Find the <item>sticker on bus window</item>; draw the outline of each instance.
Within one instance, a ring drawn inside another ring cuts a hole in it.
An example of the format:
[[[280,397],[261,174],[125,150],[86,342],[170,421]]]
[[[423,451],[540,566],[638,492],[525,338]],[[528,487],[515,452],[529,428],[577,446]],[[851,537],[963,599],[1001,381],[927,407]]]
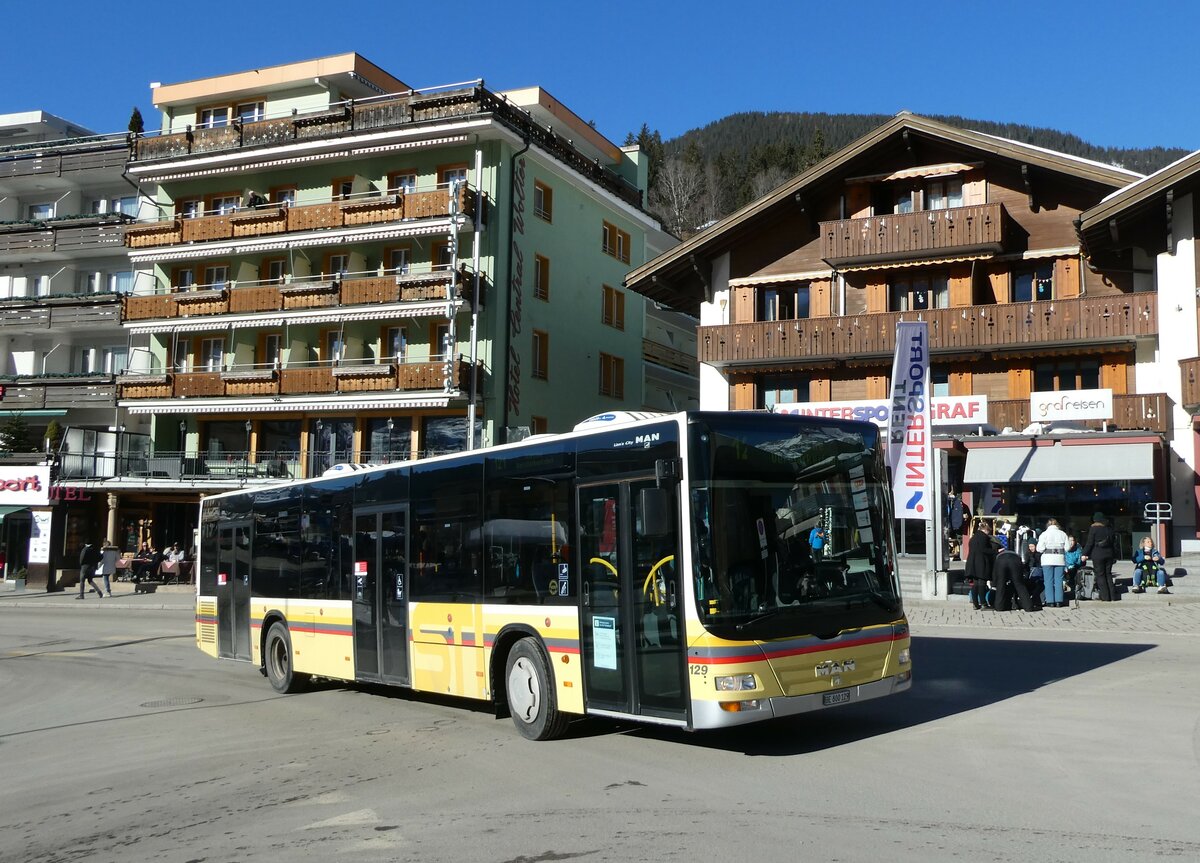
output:
[[[404,597],[404,578],[402,573],[397,573],[395,577],[395,601],[403,601]]]
[[[228,584],[228,572],[219,572],[217,582],[218,586],[224,586]]]
[[[558,596],[565,597],[569,596],[569,565],[561,562],[558,566],[558,573],[557,580]]]
[[[593,663],[596,668],[617,670],[616,619],[612,617],[598,617],[592,617],[594,653]]]
[[[364,576],[368,574],[368,561],[363,560],[361,561],[356,561],[354,567],[355,574],[359,576]]]

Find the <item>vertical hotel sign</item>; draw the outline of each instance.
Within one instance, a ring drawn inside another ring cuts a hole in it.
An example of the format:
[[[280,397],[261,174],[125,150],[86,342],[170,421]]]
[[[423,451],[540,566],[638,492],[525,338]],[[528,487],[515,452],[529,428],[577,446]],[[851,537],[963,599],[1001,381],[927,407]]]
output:
[[[933,515],[931,427],[929,397],[929,336],[926,322],[902,322],[897,323],[895,352],[891,382],[891,412],[888,430],[888,460],[892,473],[893,498],[896,518],[931,520]]]

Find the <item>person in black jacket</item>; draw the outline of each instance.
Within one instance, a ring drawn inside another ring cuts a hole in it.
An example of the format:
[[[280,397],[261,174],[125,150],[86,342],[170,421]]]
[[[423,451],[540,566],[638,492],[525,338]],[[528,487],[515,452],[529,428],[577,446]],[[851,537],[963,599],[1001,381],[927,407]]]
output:
[[[996,553],[996,548],[990,535],[987,524],[980,520],[968,543],[965,577],[971,586],[969,593],[974,608],[978,610],[987,605],[985,599],[988,582],[991,578],[993,561]]]
[[[1025,568],[1018,553],[1012,550],[1004,550],[997,555],[993,568],[992,579],[995,589],[995,610],[1000,611],[1008,611],[1011,597],[1009,593],[1010,589],[1015,591],[1021,610],[1028,612],[1038,610],[1026,580]]]
[[[98,545],[86,541],[80,552],[79,561],[79,592],[76,599],[85,599],[85,592],[84,585],[86,581],[101,599],[104,595],[95,582],[96,568],[102,558]]]
[[[1093,520],[1083,547],[1081,561],[1086,562],[1090,561],[1096,578],[1096,584],[1100,601],[1110,601],[1117,598],[1112,579],[1112,567],[1114,556],[1114,539],[1112,531],[1107,524],[1103,513],[1098,511],[1093,514]]]

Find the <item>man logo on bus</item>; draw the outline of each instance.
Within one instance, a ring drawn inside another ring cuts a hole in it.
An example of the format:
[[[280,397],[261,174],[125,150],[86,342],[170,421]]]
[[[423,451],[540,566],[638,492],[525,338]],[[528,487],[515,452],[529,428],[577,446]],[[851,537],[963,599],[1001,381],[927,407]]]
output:
[[[856,666],[855,660],[844,660],[840,661],[826,660],[815,667],[815,672],[817,677],[827,677],[836,674],[855,671]]]

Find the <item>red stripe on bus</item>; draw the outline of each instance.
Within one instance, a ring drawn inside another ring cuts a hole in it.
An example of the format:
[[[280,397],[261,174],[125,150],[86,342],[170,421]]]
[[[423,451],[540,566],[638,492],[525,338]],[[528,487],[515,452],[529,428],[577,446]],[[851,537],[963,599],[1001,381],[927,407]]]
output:
[[[307,627],[293,624],[289,627],[291,631],[315,634],[323,634],[351,636],[354,632],[350,629],[336,629],[317,626]]]

